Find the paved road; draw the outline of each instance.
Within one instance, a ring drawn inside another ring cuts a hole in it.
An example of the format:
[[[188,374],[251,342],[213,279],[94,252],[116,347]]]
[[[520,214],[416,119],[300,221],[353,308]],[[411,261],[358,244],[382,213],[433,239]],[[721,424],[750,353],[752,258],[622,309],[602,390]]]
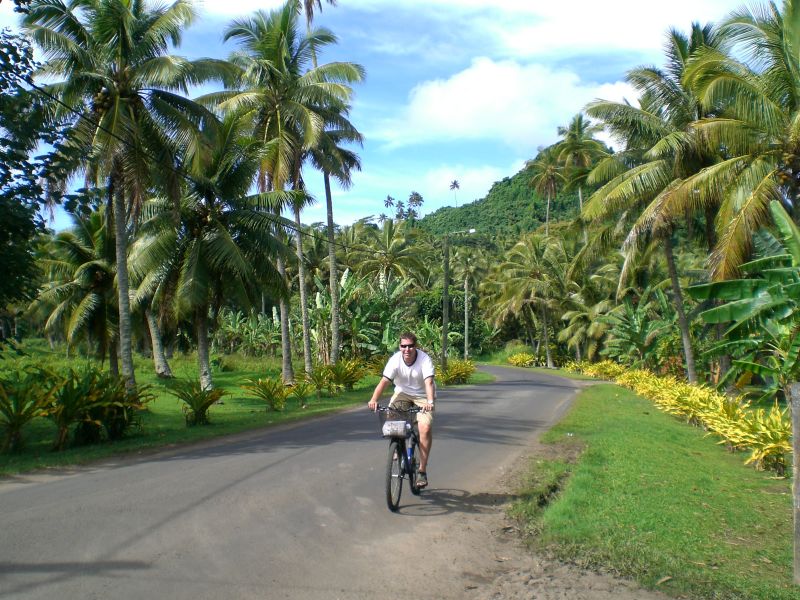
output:
[[[345,599],[395,597],[410,591],[418,598],[459,598],[464,588],[452,589],[453,577],[465,575],[463,563],[481,549],[456,547],[454,533],[470,524],[470,515],[489,510],[502,498],[492,497],[492,486],[533,438],[559,418],[574,395],[576,383],[524,370],[489,367],[499,380],[493,384],[440,391],[428,490],[418,499],[404,490],[399,514],[388,512],[384,496],[385,441],[379,437],[377,417],[366,410],[354,410],[286,428],[261,431],[139,459],[87,468],[65,475],[39,475],[0,481],[0,598],[31,599],[206,599],[229,598]]]

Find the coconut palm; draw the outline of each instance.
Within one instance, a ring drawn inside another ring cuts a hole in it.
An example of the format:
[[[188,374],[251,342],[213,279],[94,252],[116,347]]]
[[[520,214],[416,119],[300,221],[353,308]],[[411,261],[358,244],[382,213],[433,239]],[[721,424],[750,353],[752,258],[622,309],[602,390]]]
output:
[[[419,249],[413,244],[416,238],[404,221],[399,222],[389,219],[383,223],[383,227],[355,249],[354,258],[360,274],[373,274],[383,287],[391,276],[403,278],[413,278],[416,272],[420,271],[423,267],[421,262]]]
[[[168,54],[170,48],[179,46],[183,29],[193,22],[196,13],[188,0],[178,0],[169,6],[155,6],[145,1],[111,0],[88,0],[66,4],[58,0],[32,0],[22,25],[42,51],[45,61],[38,74],[53,79],[64,79],[45,87],[64,104],[54,107],[54,119],[72,121],[67,143],[83,158],[80,165],[89,179],[107,184],[113,199],[121,361],[122,373],[129,388],[135,386],[131,341],[132,337],[127,263],[128,218],[136,215],[150,187],[155,155],[162,158],[158,163],[168,163],[175,153],[169,133],[181,131],[189,115],[198,115],[198,107],[184,96],[190,85],[221,74],[219,61],[204,60],[191,62]]]
[[[693,24],[692,35],[688,37],[673,29],[668,34],[666,69],[639,67],[628,73],[628,81],[643,94],[640,108],[624,103],[597,101],[586,107],[589,114],[602,120],[615,136],[626,141],[627,156],[637,156],[637,164],[616,175],[594,194],[584,210],[584,217],[598,220],[628,218],[633,220],[623,247],[626,257],[620,279],[621,288],[626,278],[628,268],[638,251],[647,244],[655,245],[663,249],[672,288],[674,304],[681,333],[687,377],[690,382],[696,381],[697,377],[690,333],[679,277],[675,264],[672,236],[678,222],[686,213],[684,181],[715,160],[715,154],[697,143],[691,125],[704,115],[695,89],[687,80],[686,73],[691,61],[704,48],[710,48],[717,44],[714,29]]]
[[[140,235],[132,249],[131,263],[133,272],[142,279],[140,288],[154,294],[175,276],[174,305],[176,316],[191,319],[197,338],[199,375],[202,389],[213,388],[209,358],[209,315],[214,321],[224,300],[235,299],[244,307],[259,301],[264,286],[274,295],[285,297],[287,293],[273,260],[287,251],[275,234],[276,225],[284,226],[290,223],[274,215],[271,208],[292,201],[297,194],[293,192],[280,192],[247,194],[257,175],[261,157],[261,144],[246,140],[251,123],[230,114],[224,121],[208,120],[196,139],[188,145],[184,159],[188,176],[177,223],[170,202],[163,198],[151,200],[146,207],[147,220],[141,224]]]
[[[34,312],[44,309],[49,313],[45,325],[45,331],[49,332],[62,327],[68,344],[72,345],[83,339],[97,346],[97,355],[102,363],[108,355],[110,371],[114,376],[118,375],[118,357],[116,349],[117,329],[117,313],[115,286],[114,239],[110,238],[103,213],[96,211],[87,216],[72,215],[73,227],[55,235],[48,245],[45,257],[38,262],[47,274],[48,279],[29,309]]]
[[[602,130],[602,125],[590,123],[582,113],[577,113],[566,127],[558,127],[558,134],[562,137],[562,141],[558,142],[554,149],[558,159],[565,168],[565,176],[568,186],[577,188],[580,211],[583,211],[583,189],[587,177],[593,165],[602,157],[606,156],[607,152],[603,143],[592,136]],[[587,231],[583,230],[584,244],[588,243]]]
[[[460,185],[458,181],[459,180],[454,180],[450,183],[449,188],[454,194],[454,202],[457,208],[458,205],[457,198],[457,190],[460,189]]]
[[[470,248],[459,248],[454,255],[454,276],[458,281],[463,281],[464,295],[464,358],[466,361],[469,357],[469,326],[470,308],[472,303],[470,289],[476,289],[479,281],[485,276],[487,269],[487,264],[485,258],[480,252]]]
[[[225,31],[224,39],[237,41],[241,49],[230,58],[240,70],[241,88],[208,95],[202,101],[218,103],[222,109],[247,115],[253,124],[253,137],[264,142],[264,151],[258,183],[260,191],[281,190],[291,184],[299,190],[301,164],[304,153],[317,144],[325,126],[327,116],[332,112],[343,113],[349,104],[352,91],[350,84],[363,79],[363,68],[351,63],[332,63],[310,68],[309,63],[318,49],[336,43],[336,38],[328,29],[318,28],[301,35],[298,24],[300,2],[291,0],[281,8],[269,13],[260,11],[250,18],[233,21]],[[292,381],[291,350],[288,338],[288,305],[282,300],[280,307],[284,334],[283,379]]]
[[[704,49],[687,72],[687,77],[696,88],[702,107],[708,113],[693,126],[700,140],[711,152],[723,148],[719,161],[687,179],[679,191],[686,203],[720,205],[715,228],[719,239],[711,257],[712,277],[718,280],[737,276],[739,265],[746,260],[752,248],[753,233],[770,221],[768,206],[771,200],[787,202],[796,208],[800,191],[800,136],[797,131],[800,120],[800,32],[797,27],[800,4],[797,0],[786,0],[780,4],[774,2],[737,11],[721,24],[719,33],[730,47],[730,54],[715,48]],[[743,57],[746,63],[733,57]]]
[[[335,364],[338,360],[341,343],[341,315],[338,285],[339,278],[337,265],[331,184],[331,175],[335,178],[342,189],[349,189],[352,184],[352,171],[360,170],[361,164],[358,155],[341,144],[346,143],[355,143],[361,145],[364,139],[346,117],[347,109],[340,107],[340,113],[329,113],[329,123],[322,132],[316,145],[309,150],[309,157],[314,167],[322,171],[325,191],[329,266],[329,284],[331,295],[331,343],[330,362]]]
[[[535,159],[526,163],[525,169],[530,175],[530,184],[538,195],[546,197],[545,236],[549,235],[549,221],[551,201],[555,196],[560,186],[566,181],[556,152],[552,147],[541,150]]]

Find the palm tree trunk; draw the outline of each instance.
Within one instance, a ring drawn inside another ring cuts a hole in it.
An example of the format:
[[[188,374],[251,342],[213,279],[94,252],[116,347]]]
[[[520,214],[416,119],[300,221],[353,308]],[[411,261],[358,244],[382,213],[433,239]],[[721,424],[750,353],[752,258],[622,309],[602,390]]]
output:
[[[304,368],[306,373],[311,373],[313,369],[311,350],[309,321],[304,258],[302,245],[300,209],[298,205],[294,207],[295,224],[297,229],[295,237],[296,243],[296,249],[298,260],[298,275],[300,299],[301,311],[302,333],[304,362]]]
[[[327,230],[329,261],[329,280],[331,299],[331,336],[330,361],[333,365],[338,361],[341,338],[340,324],[341,320],[339,292],[338,269],[335,252],[332,198],[330,182],[330,177],[327,171],[323,171],[326,198]]]
[[[688,323],[684,309],[683,302],[683,297],[675,264],[671,237],[669,234],[664,237],[664,247],[668,268],[674,296],[674,302],[678,318],[678,322],[683,345],[686,368],[687,378],[690,383],[696,383],[697,378],[693,353]]]
[[[469,297],[468,278],[466,276],[464,282],[464,360],[468,360],[469,354]]]
[[[294,374],[291,357],[291,343],[289,325],[289,308],[287,300],[282,297],[279,301],[280,320],[281,330],[282,364],[282,379],[285,384],[293,383],[294,379]],[[279,257],[276,260],[276,267],[281,277],[285,282],[286,276],[286,271],[283,259]]]
[[[208,329],[208,306],[204,306],[197,308],[195,316],[198,351],[198,358],[199,376],[201,389],[208,390],[213,389],[213,384],[210,365]]]
[[[145,313],[150,333],[153,358],[156,375],[160,378],[173,378],[174,376],[167,361],[162,340],[160,329],[157,320],[149,307],[145,309]]]
[[[552,358],[552,356],[549,344],[549,333],[548,328],[547,313],[546,308],[543,308],[542,313],[542,335],[543,341],[545,348],[546,360],[546,364],[548,368],[555,368]]]
[[[118,345],[118,340],[115,336],[110,339],[108,351],[109,355],[109,372],[112,377],[119,377]]]
[[[126,214],[124,194],[124,187],[118,179],[114,184],[118,187],[113,195],[116,263],[116,271],[118,295],[120,358],[122,375],[125,381],[126,388],[130,391],[135,390],[136,386],[135,376],[132,353],[132,332],[127,259],[127,241]]]
[[[551,196],[548,192],[547,197],[546,208],[546,212],[545,235],[548,236],[549,234],[549,218],[550,212]]]
[[[578,190],[579,208],[581,214],[582,212],[583,203],[582,200],[582,187],[581,185],[578,186]],[[586,228],[582,227],[584,246],[588,245],[588,234]]]

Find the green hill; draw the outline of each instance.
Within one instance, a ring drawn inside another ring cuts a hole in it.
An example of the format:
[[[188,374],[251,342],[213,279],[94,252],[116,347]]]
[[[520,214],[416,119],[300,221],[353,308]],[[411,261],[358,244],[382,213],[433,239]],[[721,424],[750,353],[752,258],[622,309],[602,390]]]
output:
[[[546,200],[538,197],[528,184],[529,176],[521,171],[513,176],[494,183],[485,198],[457,207],[444,207],[420,219],[416,224],[422,229],[436,235],[465,229],[474,228],[480,233],[488,235],[516,237],[523,233],[535,230],[545,224]],[[578,215],[578,203],[577,192],[558,195],[551,204],[551,224],[557,221],[570,221]]]

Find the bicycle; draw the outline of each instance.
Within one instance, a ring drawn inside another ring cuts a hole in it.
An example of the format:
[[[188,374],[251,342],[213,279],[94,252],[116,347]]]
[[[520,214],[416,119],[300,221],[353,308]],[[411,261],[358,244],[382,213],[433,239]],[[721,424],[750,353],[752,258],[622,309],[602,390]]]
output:
[[[417,487],[416,482],[419,465],[419,434],[416,422],[406,416],[423,411],[417,407],[402,410],[387,406],[378,406],[376,410],[382,425],[382,432],[384,437],[389,438],[389,448],[386,478],[386,498],[388,507],[393,513],[398,510],[402,489],[403,479],[408,478],[411,494],[420,495],[422,489]]]

